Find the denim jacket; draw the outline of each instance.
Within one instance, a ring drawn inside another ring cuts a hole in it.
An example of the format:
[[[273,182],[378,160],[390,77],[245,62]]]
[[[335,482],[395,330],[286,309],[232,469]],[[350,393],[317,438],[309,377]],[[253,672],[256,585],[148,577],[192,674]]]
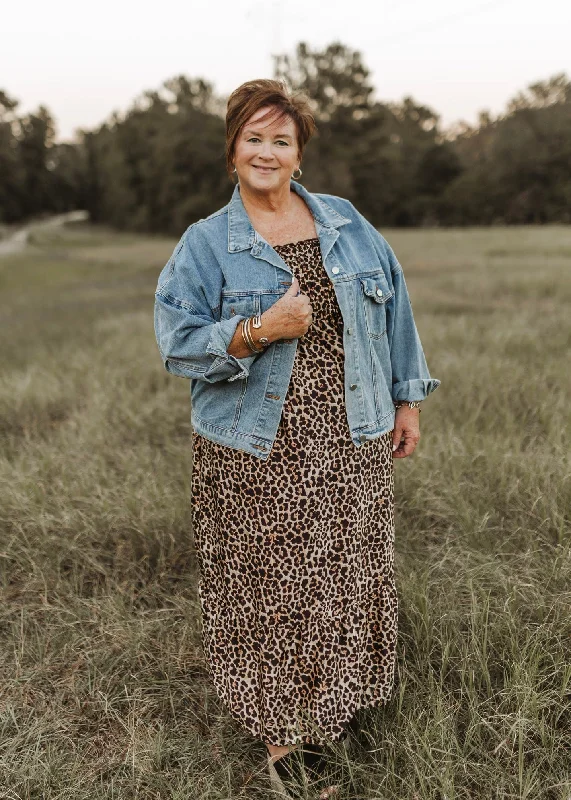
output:
[[[242,319],[265,311],[286,292],[292,281],[292,270],[253,227],[242,202],[238,183],[228,205],[188,227],[160,274],[155,295],[155,333],[166,371],[190,380],[192,426],[196,432],[220,444],[243,450],[266,461],[276,436],[296,354],[298,339],[273,341],[263,352],[238,359],[226,351]],[[402,268],[387,241],[347,200],[331,195],[311,193],[292,179],[290,188],[304,199],[314,218],[325,270],[332,283],[343,320],[345,406],[350,437],[356,447],[394,428],[394,401],[422,400],[439,386],[440,381],[430,377],[413,315]]]

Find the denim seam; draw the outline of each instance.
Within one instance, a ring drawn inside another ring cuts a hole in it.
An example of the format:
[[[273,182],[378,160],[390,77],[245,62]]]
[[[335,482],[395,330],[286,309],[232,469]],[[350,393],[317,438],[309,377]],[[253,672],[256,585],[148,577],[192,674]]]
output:
[[[200,315],[200,312],[196,309],[188,302],[180,299],[171,294],[160,289],[155,294],[156,297],[164,301],[166,304],[176,308],[182,308],[191,312],[195,315]]]

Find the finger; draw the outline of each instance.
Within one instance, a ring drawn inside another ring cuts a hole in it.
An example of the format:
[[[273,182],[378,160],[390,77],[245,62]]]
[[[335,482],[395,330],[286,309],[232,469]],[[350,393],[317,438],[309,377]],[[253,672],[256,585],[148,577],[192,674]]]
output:
[[[295,295],[299,294],[299,284],[298,280],[296,276],[293,276],[292,282],[289,288],[288,289],[288,293],[291,293]]]
[[[396,456],[401,457],[406,457],[411,455],[414,451],[418,443],[420,437],[418,433],[406,430],[404,432],[403,440]]]
[[[393,442],[392,447],[393,453],[400,447],[401,440],[403,433],[403,429],[402,425],[396,425],[393,431],[392,442]]]

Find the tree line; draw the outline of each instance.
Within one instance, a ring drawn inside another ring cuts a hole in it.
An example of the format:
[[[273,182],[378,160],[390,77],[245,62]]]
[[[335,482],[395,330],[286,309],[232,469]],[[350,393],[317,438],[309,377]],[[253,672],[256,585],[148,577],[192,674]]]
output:
[[[482,111],[475,126],[460,122],[445,129],[436,111],[407,97],[397,104],[375,100],[369,72],[360,54],[337,42],[321,50],[312,50],[302,41],[293,53],[274,57],[274,75],[309,96],[319,131],[307,146],[303,161],[303,184],[311,191],[346,196],[376,226],[450,226],[571,222],[571,83],[563,72],[518,93],[497,117]],[[0,222],[19,222],[41,214],[87,208],[93,220],[129,230],[179,235],[188,225],[226,204],[233,189],[224,165],[224,126],[225,98],[217,95],[209,81],[179,76],[165,81],[158,90],[143,92],[123,114],[115,112],[95,130],[79,130],[76,143],[57,143],[53,118],[43,105],[34,113],[18,115],[18,102],[0,90]]]

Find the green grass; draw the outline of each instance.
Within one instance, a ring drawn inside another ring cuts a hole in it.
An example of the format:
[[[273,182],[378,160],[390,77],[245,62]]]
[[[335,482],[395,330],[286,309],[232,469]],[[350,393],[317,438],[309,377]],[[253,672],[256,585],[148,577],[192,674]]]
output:
[[[30,799],[265,800],[270,797],[263,747],[229,717],[208,682],[200,644],[200,622],[189,504],[192,459],[188,383],[164,372],[154,339],[152,313],[155,282],[175,243],[78,224],[35,234],[26,253],[0,260],[0,726],[0,797]],[[370,800],[509,798],[568,800],[571,795],[569,733],[571,729],[570,436],[569,308],[571,297],[571,227],[548,226],[540,228],[383,231],[403,264],[430,370],[443,384],[423,407],[420,446],[412,458],[396,462],[397,580],[400,601],[398,662],[394,696],[386,707],[367,712],[363,749],[347,765]]]

